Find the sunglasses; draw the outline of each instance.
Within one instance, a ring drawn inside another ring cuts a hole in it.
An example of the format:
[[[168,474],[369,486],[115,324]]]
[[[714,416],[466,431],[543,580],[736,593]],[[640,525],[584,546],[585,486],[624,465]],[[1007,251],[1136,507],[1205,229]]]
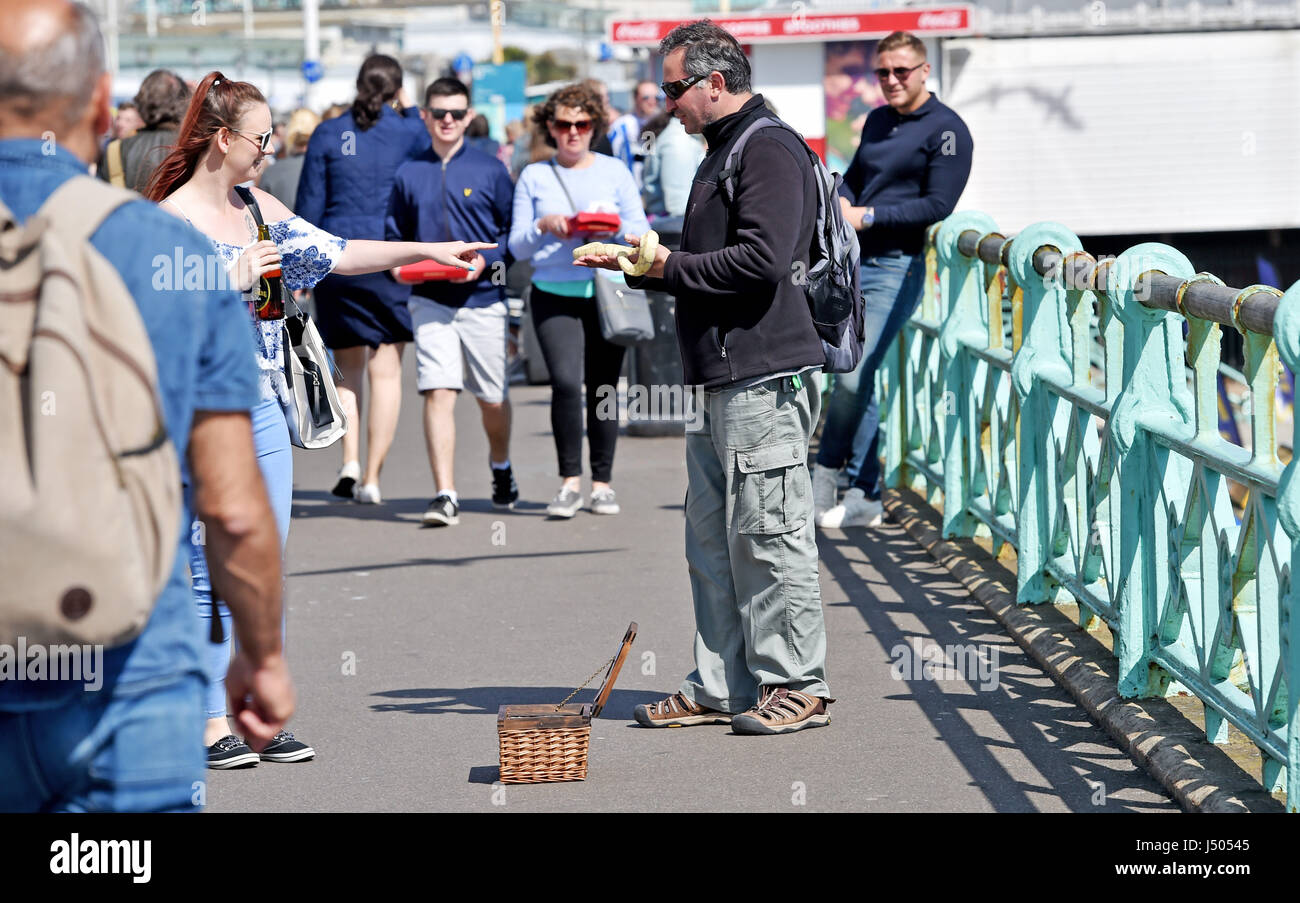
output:
[[[228,129],[232,132],[240,135],[246,137],[250,135],[256,135],[259,139],[256,143],[259,149],[263,154],[271,151],[274,128],[262,133],[255,133],[244,130],[234,129]]]
[[[664,94],[670,99],[676,101],[692,86],[708,76],[701,75],[695,75],[677,81],[662,83],[660,87]]]
[[[576,121],[571,121],[559,119],[551,119],[552,126],[562,133],[567,132],[571,129],[576,129],[579,134],[584,134],[588,132],[592,129],[593,123],[591,119]]]
[[[458,122],[464,119],[468,113],[468,109],[450,109],[434,108],[430,107],[428,110],[429,115],[436,121],[441,121],[446,115],[451,115],[454,121]]]
[[[901,67],[887,68],[877,68],[873,70],[877,80],[883,82],[892,74],[898,82],[905,82],[910,73],[927,64],[924,62],[915,66],[908,68]]]

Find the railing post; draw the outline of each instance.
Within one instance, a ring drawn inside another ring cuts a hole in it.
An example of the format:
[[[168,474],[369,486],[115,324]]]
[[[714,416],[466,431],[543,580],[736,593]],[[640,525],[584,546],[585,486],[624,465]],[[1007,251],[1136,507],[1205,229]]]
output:
[[[1300,480],[1297,476],[1297,460],[1294,454],[1300,450],[1300,418],[1293,425],[1293,457],[1284,469],[1279,482],[1277,499],[1279,520],[1291,542],[1291,555],[1289,565],[1284,571],[1280,595],[1280,620],[1283,678],[1287,693],[1287,807],[1292,813],[1300,812],[1300,689],[1300,620],[1295,597],[1295,576],[1300,568]],[[1283,294],[1274,320],[1274,336],[1278,353],[1293,372],[1300,370],[1300,282]]]
[[[1054,249],[1062,257],[1083,250],[1079,238],[1061,225],[1049,222],[1031,225],[1015,237],[1008,260],[1008,270],[1023,294],[1022,341],[1011,364],[1012,384],[1020,403],[1017,444],[1018,476],[1017,539],[1018,573],[1017,600],[1019,604],[1041,603],[1054,599],[1054,584],[1044,570],[1052,552],[1052,523],[1059,493],[1052,427],[1061,401],[1044,386],[1042,378],[1050,375],[1057,383],[1068,384],[1072,382],[1072,339],[1066,325],[1067,297],[1060,269],[1045,276],[1038,273],[1033,261],[1040,248]]]
[[[1120,627],[1115,633],[1115,651],[1119,660],[1119,693],[1126,698],[1162,694],[1166,679],[1163,670],[1150,661],[1159,615],[1170,587],[1169,548],[1170,512],[1161,506],[1161,490],[1171,490],[1180,497],[1186,494],[1190,478],[1190,462],[1178,455],[1172,455],[1152,440],[1148,430],[1157,427],[1190,440],[1196,432],[1193,397],[1187,385],[1182,319],[1178,314],[1145,307],[1137,293],[1137,282],[1144,272],[1160,272],[1186,281],[1195,271],[1185,256],[1165,244],[1145,243],[1124,251],[1109,269],[1107,293],[1123,326],[1123,384],[1111,413],[1107,434],[1111,462],[1119,478],[1111,478],[1110,530],[1115,568],[1108,578],[1121,584],[1116,594]]]
[[[947,312],[940,331],[939,342],[943,363],[945,391],[933,413],[936,418],[943,417],[944,451],[944,503],[942,533],[947,538],[973,535],[974,519],[967,513],[970,496],[972,449],[980,440],[980,406],[970,390],[974,383],[976,361],[962,346],[988,347],[988,313],[982,262],[976,257],[967,257],[957,248],[961,233],[972,230],[983,236],[997,228],[992,218],[983,213],[968,211],[954,214],[943,221],[936,238],[937,259],[947,296]]]

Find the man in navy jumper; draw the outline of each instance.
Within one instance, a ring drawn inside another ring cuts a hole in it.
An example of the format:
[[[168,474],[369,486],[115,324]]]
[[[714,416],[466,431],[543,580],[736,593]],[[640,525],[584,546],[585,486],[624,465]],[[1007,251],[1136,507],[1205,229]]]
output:
[[[812,479],[818,527],[878,526],[882,515],[877,448],[878,409],[874,393],[875,375],[884,355],[921,299],[924,274],[923,242],[927,227],[951,214],[969,177],[973,143],[963,121],[925,88],[929,70],[924,43],[910,33],[894,32],[876,45],[875,72],[888,104],[869,113],[856,154],[845,176],[841,204],[846,218],[859,232],[862,265],[861,286],[866,302],[866,353],[856,372],[836,377]],[[848,462],[857,475],[842,504],[836,504],[837,473]]]
[[[408,304],[417,353],[417,386],[424,398],[424,430],[436,491],[422,521],[431,526],[456,525],[460,506],[453,475],[455,440],[454,404],[460,390],[467,387],[478,399],[489,444],[494,508],[513,508],[518,495],[509,460],[510,409],[507,397],[506,364],[508,313],[505,298],[506,242],[510,227],[513,187],[508,171],[497,159],[465,143],[464,134],[473,118],[467,86],[453,78],[441,78],[429,85],[422,114],[432,140],[430,150],[398,168],[387,218],[386,239],[408,241],[441,241],[456,235],[499,244],[476,258],[474,271],[461,278],[415,284]]]

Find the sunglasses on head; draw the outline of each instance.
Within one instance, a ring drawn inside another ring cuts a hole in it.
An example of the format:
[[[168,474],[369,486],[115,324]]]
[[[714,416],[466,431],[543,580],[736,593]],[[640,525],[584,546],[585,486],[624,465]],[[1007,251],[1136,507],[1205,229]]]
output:
[[[883,82],[892,74],[897,81],[904,82],[911,73],[925,64],[925,62],[909,68],[902,67],[886,68],[877,68],[873,70],[877,80]]]
[[[228,129],[232,132],[247,137],[251,135],[256,135],[258,139],[256,143],[262,153],[270,152],[272,145],[272,140],[274,127],[262,133],[254,133],[246,130],[234,129]]]
[[[664,94],[670,99],[676,101],[692,86],[708,76],[695,75],[672,82],[661,83],[660,87]]]
[[[571,128],[576,129],[579,134],[584,134],[592,129],[593,123],[591,119],[576,121],[571,121],[560,119],[552,119],[551,123],[559,132],[568,132]]]
[[[468,112],[468,109],[446,109],[429,107],[428,112],[435,121],[440,121],[447,115],[451,115],[454,121],[458,122],[464,119]]]

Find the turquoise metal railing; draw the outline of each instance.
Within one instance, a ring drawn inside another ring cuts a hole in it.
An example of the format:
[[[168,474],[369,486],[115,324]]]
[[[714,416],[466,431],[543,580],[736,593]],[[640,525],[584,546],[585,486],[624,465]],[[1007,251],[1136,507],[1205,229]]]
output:
[[[1016,550],[1018,603],[1077,602],[1082,625],[1100,617],[1112,631],[1123,697],[1190,692],[1203,701],[1208,739],[1222,744],[1231,723],[1260,747],[1264,788],[1287,790],[1289,810],[1300,810],[1300,731],[1296,730],[1300,663],[1300,619],[1292,619],[1291,571],[1300,564],[1300,486],[1293,461],[1283,469],[1277,457],[1275,397],[1282,357],[1294,373],[1300,366],[1300,283],[1284,295],[1267,285],[1231,290],[1210,274],[1201,274],[1173,247],[1147,242],[1100,263],[1084,251],[1078,238],[1057,223],[1035,224],[1008,241],[985,214],[963,211],[934,226],[929,233],[925,297],[878,374],[885,479],[888,486],[909,486],[941,506],[946,537],[984,535]],[[1250,449],[1229,442],[1219,434],[1217,384],[1222,326],[1244,333]],[[1100,371],[1093,365],[1092,348],[1103,345]],[[1012,319],[1007,348],[1003,316],[1009,307]]]

